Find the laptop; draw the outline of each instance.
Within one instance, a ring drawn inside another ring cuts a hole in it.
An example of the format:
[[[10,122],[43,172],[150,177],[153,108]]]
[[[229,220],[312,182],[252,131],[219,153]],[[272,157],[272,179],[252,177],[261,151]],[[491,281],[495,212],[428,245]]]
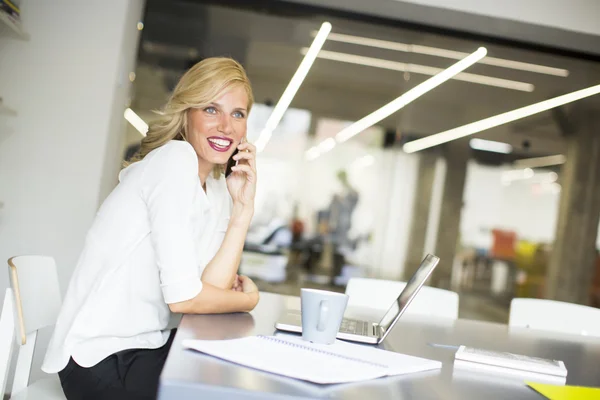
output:
[[[441,260],[436,256],[428,254],[424,259],[415,273],[407,283],[404,289],[396,300],[391,305],[389,309],[380,321],[359,320],[344,318],[337,336],[338,340],[339,339],[364,343],[381,343],[397,322],[400,317],[408,307],[416,295]],[[300,311],[287,310],[278,321],[275,325],[276,329],[284,331],[302,333],[301,315]]]

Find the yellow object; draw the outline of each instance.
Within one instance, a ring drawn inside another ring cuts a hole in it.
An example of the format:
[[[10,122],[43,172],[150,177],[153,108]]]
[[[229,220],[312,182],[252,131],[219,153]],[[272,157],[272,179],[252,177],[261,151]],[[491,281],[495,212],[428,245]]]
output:
[[[528,386],[529,386],[541,394],[551,400],[583,400],[600,399],[600,388],[596,388],[575,386],[563,386],[528,382]]]

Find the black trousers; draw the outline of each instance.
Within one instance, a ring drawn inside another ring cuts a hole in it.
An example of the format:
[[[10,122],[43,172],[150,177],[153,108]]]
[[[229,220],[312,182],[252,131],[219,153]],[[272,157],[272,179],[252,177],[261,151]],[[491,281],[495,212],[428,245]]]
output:
[[[67,400],[85,400],[156,399],[158,388],[159,377],[165,362],[176,331],[173,329],[166,344],[158,349],[130,349],[118,352],[109,356],[94,366],[89,368],[80,367],[71,357],[68,364],[59,374],[62,387]]]

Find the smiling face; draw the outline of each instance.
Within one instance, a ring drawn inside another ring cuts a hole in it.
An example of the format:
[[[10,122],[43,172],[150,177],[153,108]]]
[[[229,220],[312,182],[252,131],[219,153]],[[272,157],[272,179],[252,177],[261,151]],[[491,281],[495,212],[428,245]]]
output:
[[[248,96],[245,89],[238,85],[229,89],[207,106],[200,108],[190,109],[188,115],[188,126],[187,141],[192,145],[198,156],[199,164],[199,173],[205,170],[209,172],[215,164],[225,164],[246,134],[247,129],[248,101]]]

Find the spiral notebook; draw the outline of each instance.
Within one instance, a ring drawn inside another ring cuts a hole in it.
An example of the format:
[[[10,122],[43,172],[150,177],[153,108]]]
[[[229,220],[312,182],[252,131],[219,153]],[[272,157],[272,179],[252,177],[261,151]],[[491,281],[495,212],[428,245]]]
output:
[[[296,337],[253,336],[238,339],[217,341],[213,340],[186,340],[182,342],[183,347],[197,351],[238,364],[276,374],[321,384],[355,382],[388,376],[427,371],[441,368],[441,362],[338,341],[331,345],[321,345],[308,342]]]

